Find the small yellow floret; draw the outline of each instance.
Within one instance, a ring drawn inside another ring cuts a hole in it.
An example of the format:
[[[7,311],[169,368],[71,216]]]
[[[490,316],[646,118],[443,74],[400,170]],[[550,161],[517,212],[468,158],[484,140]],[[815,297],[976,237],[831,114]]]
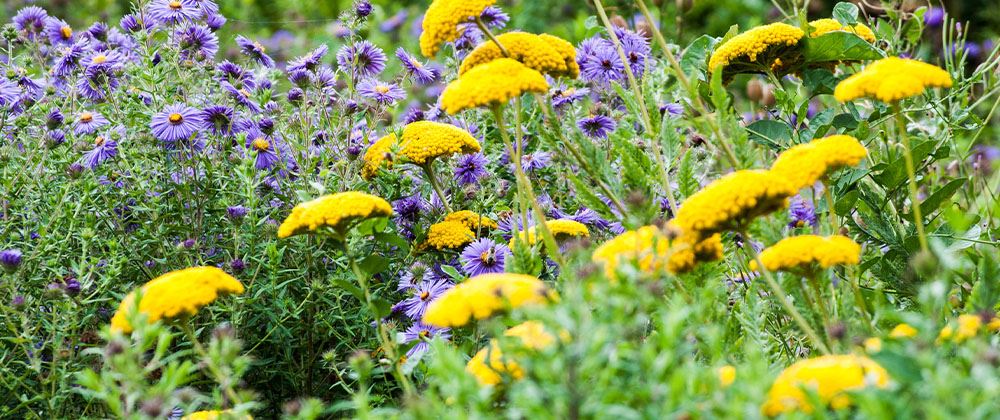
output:
[[[488,107],[505,104],[511,100],[525,93],[547,93],[549,86],[543,75],[536,71],[515,60],[507,58],[500,58],[473,68],[447,86],[441,97],[441,106],[448,114],[455,114],[463,110],[479,107]]]
[[[740,170],[713,182],[688,198],[679,209],[674,223],[687,234],[699,241],[716,233],[746,225],[753,218],[771,213],[787,206],[787,199],[797,192],[793,185],[783,177],[764,170]]]
[[[465,23],[471,23],[475,18],[479,17],[486,8],[495,4],[496,0],[434,0],[427,9],[422,22],[422,32],[419,39],[420,48],[423,55],[428,58],[433,58],[440,49],[442,44],[454,41],[461,35],[459,25]]]
[[[773,47],[786,47],[796,45],[805,34],[801,29],[784,23],[775,23],[753,28],[730,39],[716,48],[709,61],[709,70],[714,71],[736,62],[743,62],[772,65],[777,56],[759,60]]]
[[[482,229],[486,230],[498,228],[498,224],[494,221],[484,216],[468,210],[460,210],[445,216],[444,221],[456,221],[461,222],[466,225],[469,229],[476,231]]]
[[[459,284],[446,292],[429,306],[423,318],[424,324],[440,327],[458,327],[466,325],[473,319],[483,319],[508,308],[517,308],[525,305],[545,303],[558,298],[555,292],[550,290],[542,281],[533,276],[509,273],[479,275]]]
[[[281,225],[278,230],[278,237],[283,238],[314,231],[323,226],[330,227],[339,235],[343,235],[354,222],[364,219],[391,216],[393,212],[391,205],[380,197],[359,192],[345,192],[325,196],[297,205]]]
[[[480,151],[481,147],[476,139],[467,131],[454,125],[429,121],[419,121],[407,125],[403,129],[400,154],[416,165],[422,165],[440,157],[446,157],[456,154],[472,154]]]
[[[561,53],[552,45],[539,35],[523,32],[509,32],[496,36],[497,40],[509,52],[509,57],[520,62],[529,68],[536,70],[541,73],[556,77],[569,72],[566,61]],[[497,44],[491,40],[487,40],[479,45],[463,60],[459,69],[460,76],[477,66],[491,62],[504,56]]]
[[[397,144],[397,137],[393,134],[388,134],[377,141],[368,148],[363,156],[362,178],[370,179],[377,175],[380,168],[385,167],[391,167],[392,161],[385,157],[391,150],[393,146]]]
[[[844,135],[835,135],[829,137],[813,140],[812,142],[795,146],[780,154],[772,166],[770,171],[787,179],[797,189],[810,187],[826,175],[844,167],[858,165],[867,155],[867,150],[855,137]]]
[[[840,31],[852,33],[870,43],[874,43],[876,39],[875,35],[869,27],[863,24],[859,23],[852,26],[845,26],[834,19],[819,19],[809,23],[812,29],[809,37],[817,37],[831,32]]]
[[[811,270],[817,266],[825,269],[837,265],[856,265],[860,262],[861,247],[851,239],[840,235],[825,237],[814,235],[801,235],[786,238],[761,252],[759,258],[767,270],[772,272],[783,271]],[[758,270],[757,261],[751,261],[750,266],[752,270]]]
[[[436,223],[430,226],[427,233],[426,246],[434,247],[439,250],[459,248],[471,242],[475,239],[475,234],[465,222],[457,220],[445,221]]]
[[[466,371],[473,375],[481,385],[490,386],[499,384],[502,380],[501,374],[506,374],[515,380],[523,377],[524,373],[519,364],[503,355],[498,340],[490,340],[490,345],[479,350],[467,364]],[[545,331],[544,327],[539,321],[528,321],[510,328],[503,334],[508,337],[515,337],[520,339],[520,343],[525,349],[538,350],[548,347],[555,342],[555,338]]]
[[[230,294],[240,294],[244,292],[244,286],[237,280],[217,267],[194,267],[168,273],[149,281],[139,289],[128,294],[121,302],[111,321],[111,330],[129,333],[134,329],[127,318],[133,310],[146,315],[147,322],[155,322],[162,319],[171,319],[195,315],[199,309],[211,303],[219,297]],[[135,302],[137,293],[142,294],[137,308]]]
[[[905,338],[910,338],[914,337],[919,333],[916,329],[909,325],[905,323],[901,323],[892,329],[889,334],[889,337],[898,339]]]
[[[586,225],[576,221],[567,219],[558,219],[545,221],[545,225],[556,241],[561,241],[572,238],[585,237],[589,237],[590,233]],[[528,245],[535,245],[542,237],[542,233],[537,225],[525,231],[520,231],[510,239],[509,247],[513,248],[515,243],[515,239]]]
[[[952,79],[950,74],[940,67],[914,60],[895,57],[889,57],[872,63],[859,73],[855,74],[840,82],[835,89],[834,95],[838,101],[845,102],[864,97],[871,97],[888,103],[923,94],[927,88],[936,87],[948,88],[952,86]]]
[[[852,402],[847,392],[874,386],[880,388],[888,387],[890,378],[887,371],[875,362],[863,356],[851,355],[828,355],[796,362],[781,373],[770,388],[767,401],[762,405],[762,414],[770,416],[797,411],[812,413],[815,409],[803,389],[811,389],[823,403],[834,409],[847,408]]]

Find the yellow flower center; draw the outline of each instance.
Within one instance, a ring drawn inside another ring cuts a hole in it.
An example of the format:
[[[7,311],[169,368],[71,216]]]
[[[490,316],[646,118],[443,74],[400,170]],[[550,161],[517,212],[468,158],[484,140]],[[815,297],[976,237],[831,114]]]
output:
[[[182,7],[182,3],[179,1],[172,1],[169,3],[169,7],[174,10],[180,10]]]
[[[489,250],[482,252],[480,256],[481,261],[486,262],[484,263],[492,264],[494,261],[494,255],[491,248]]]
[[[264,52],[266,52],[266,48],[261,44],[258,42],[254,42],[253,45],[257,48],[263,53]]]
[[[176,124],[183,122],[183,117],[181,114],[177,113],[173,113],[169,115],[168,119],[171,123]]]
[[[389,92],[390,88],[388,86],[382,85],[378,85],[380,86],[376,86],[375,89],[378,93],[385,94]]]
[[[103,145],[106,141],[105,137],[103,136],[98,136],[95,141],[95,145],[98,146],[99,146]]]
[[[429,292],[425,291],[420,294],[420,299],[423,300],[427,300],[429,296]]]
[[[561,96],[564,97],[569,97],[575,94],[575,88],[570,88],[568,89],[563,91]]]
[[[71,27],[67,26],[62,26],[60,29],[60,33],[63,38],[68,40],[72,37],[73,33],[73,31]]]
[[[270,144],[269,143],[266,139],[262,138],[258,138],[252,142],[253,146],[256,150],[261,151],[266,151],[270,148]]]
[[[93,121],[93,114],[89,112],[83,112],[79,118],[80,122],[85,123],[89,123]]]
[[[94,64],[101,64],[106,62],[107,60],[107,56],[103,54],[100,54],[93,57],[92,62]]]
[[[427,330],[422,330],[418,333],[421,338],[425,338],[429,336],[430,332]]]

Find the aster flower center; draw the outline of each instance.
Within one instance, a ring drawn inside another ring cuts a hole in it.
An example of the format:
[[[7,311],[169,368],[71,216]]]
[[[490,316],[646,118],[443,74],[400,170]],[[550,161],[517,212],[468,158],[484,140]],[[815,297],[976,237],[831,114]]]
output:
[[[93,121],[93,114],[88,112],[82,113],[79,119],[81,123],[89,123]]]
[[[179,1],[178,1],[174,0],[176,1],[172,1],[169,3],[169,7],[174,10],[178,10],[182,9],[182,3]]]
[[[422,300],[426,300],[429,298],[430,294],[428,291],[423,291],[422,293],[421,291],[420,298]]]
[[[569,88],[561,93],[561,96],[565,98],[570,97],[575,94],[575,88]]]
[[[495,256],[493,251],[492,248],[485,251],[480,254],[480,260],[488,264],[493,264],[495,261]]]
[[[375,87],[375,91],[381,94],[385,94],[389,92],[390,88],[388,86],[382,85],[380,85]]]
[[[106,141],[105,137],[103,136],[98,136],[95,141],[95,145],[98,146],[99,146],[103,145]]]
[[[261,54],[262,53],[266,52],[266,48],[261,44],[258,42],[254,42],[253,44],[256,48],[260,50]]]
[[[173,113],[169,115],[168,119],[170,123],[174,124],[178,124],[182,123],[184,119],[182,115],[178,113]]]
[[[254,149],[255,149],[259,151],[266,151],[270,148],[270,144],[266,139],[262,138],[258,138],[252,142]]]
[[[103,54],[100,54],[93,57],[92,62],[94,64],[101,64],[106,62],[107,60],[107,56]]]
[[[60,33],[63,38],[65,39],[69,39],[73,36],[73,31],[71,27],[67,26],[62,26],[60,29]]]
[[[429,337],[430,333],[428,330],[421,330],[418,335],[422,338],[426,338]]]

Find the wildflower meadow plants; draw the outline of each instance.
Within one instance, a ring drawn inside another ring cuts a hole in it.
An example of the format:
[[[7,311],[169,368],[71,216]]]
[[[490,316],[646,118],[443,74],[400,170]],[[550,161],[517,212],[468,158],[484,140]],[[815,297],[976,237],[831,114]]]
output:
[[[226,4],[208,0],[143,0],[114,20],[84,23],[48,12],[42,3],[14,9],[0,34],[0,418],[370,418],[975,417],[1000,417],[1000,244],[1000,123],[1000,48],[970,41],[969,30],[937,3],[720,2],[702,23],[688,2],[604,1],[569,3],[575,16],[540,23],[529,18],[540,6],[497,1],[353,2],[318,37],[292,34],[294,55],[257,32],[231,33]]]

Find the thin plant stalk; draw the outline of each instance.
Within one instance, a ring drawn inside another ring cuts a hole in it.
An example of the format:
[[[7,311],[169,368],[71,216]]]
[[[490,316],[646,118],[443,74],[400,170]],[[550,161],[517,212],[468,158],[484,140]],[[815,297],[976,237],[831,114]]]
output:
[[[893,107],[893,111],[895,115],[898,129],[898,133],[904,147],[904,159],[908,177],[908,186],[911,204],[912,213],[921,249],[925,253],[930,252],[924,228],[922,213],[918,196],[917,182],[911,144],[909,139],[903,114],[897,102]]]
[[[427,177],[429,182],[448,213],[452,213],[453,212],[447,198],[444,193],[439,181],[436,176],[433,167],[433,161],[429,161],[420,166]]]
[[[752,256],[764,278],[766,283],[774,296],[802,330],[806,333],[814,345],[822,354],[827,355],[831,354],[827,346],[794,305],[787,299],[787,294],[780,284],[775,279],[772,273],[765,267],[756,251],[751,249]],[[749,237],[744,234],[743,237]]]
[[[838,234],[841,226],[840,225],[836,214],[835,205],[831,191],[831,186],[824,182],[823,189],[823,193],[825,200],[827,204],[829,217],[832,231],[832,234]]]
[[[180,321],[179,325],[191,343],[195,351],[204,361],[209,370],[222,387],[225,394],[230,401],[234,406],[240,404],[241,400],[229,383],[224,383],[225,377],[211,361],[207,352],[190,325],[188,318],[184,317]]]

